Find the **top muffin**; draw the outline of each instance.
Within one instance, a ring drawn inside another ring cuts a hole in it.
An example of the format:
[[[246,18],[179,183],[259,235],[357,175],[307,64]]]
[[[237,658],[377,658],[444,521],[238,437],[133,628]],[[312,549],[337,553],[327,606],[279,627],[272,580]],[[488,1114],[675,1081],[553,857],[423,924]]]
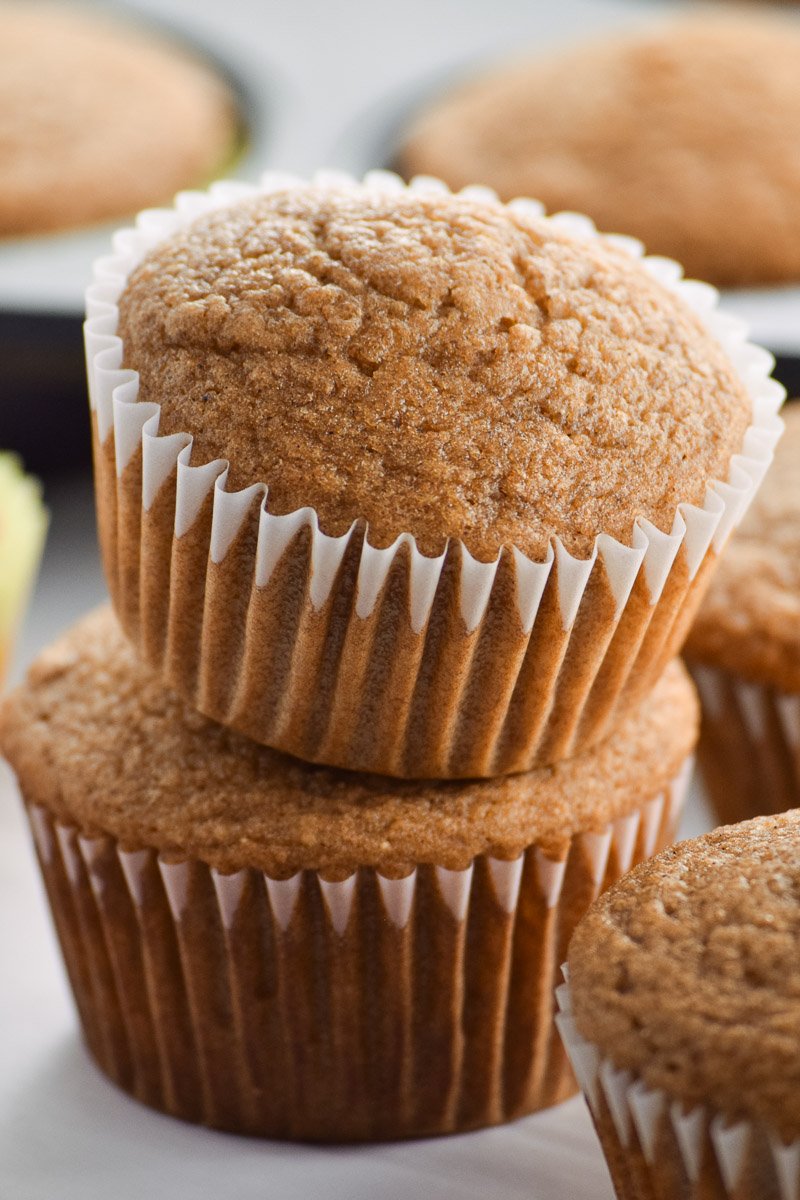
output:
[[[651,252],[676,257],[690,274],[719,284],[735,285],[800,279],[800,77],[800,27],[770,18],[736,15],[684,19],[665,26],[592,41],[548,56],[526,58],[470,83],[423,114],[409,132],[399,158],[404,174],[434,173],[456,188],[473,181],[491,185],[506,199],[519,195],[537,196],[549,209],[573,209],[590,214],[600,227],[639,236]]]
[[[184,50],[131,24],[69,5],[15,0],[0,4],[0,235],[20,235],[66,228],[120,216],[170,199],[176,190],[205,182],[233,154],[238,138],[238,118],[232,92],[216,71]]]
[[[474,556],[492,560],[506,543],[540,559],[556,534],[573,554],[587,554],[601,531],[629,544],[637,516],[669,531],[679,502],[702,503],[708,479],[725,476],[752,414],[747,394],[718,343],[679,297],[654,280],[641,264],[609,244],[571,235],[525,210],[456,196],[307,186],[254,198],[204,217],[155,248],[132,273],[120,301],[119,329],[125,365],[140,373],[139,399],[161,404],[160,433],[191,432],[195,461],[230,459],[229,489],[264,481],[269,487],[268,511],[282,515],[309,504],[317,510],[324,533],[339,536],[359,517],[368,521],[372,545],[386,546],[408,531],[427,555],[442,553],[449,537],[461,538]]]

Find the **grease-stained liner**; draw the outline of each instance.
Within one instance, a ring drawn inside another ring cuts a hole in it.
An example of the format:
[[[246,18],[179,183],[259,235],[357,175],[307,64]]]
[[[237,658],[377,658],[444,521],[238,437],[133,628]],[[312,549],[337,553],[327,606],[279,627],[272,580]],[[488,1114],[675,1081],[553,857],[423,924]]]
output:
[[[335,882],[312,870],[275,880],[251,868],[224,876],[200,861],[167,861],[151,849],[124,849],[110,836],[87,838],[36,804],[28,809],[52,910],[88,1048],[106,1075],[140,1101],[178,1117],[231,1131],[276,1138],[329,1141],[379,1140],[450,1133],[502,1122],[563,1101],[577,1088],[553,1024],[554,989],[570,936],[594,898],[635,864],[672,842],[675,836],[690,764],[673,784],[643,806],[600,830],[565,838],[560,857],[547,857],[535,844],[512,862],[481,855],[463,872],[423,864],[403,879],[389,879],[368,867]]]
[[[534,562],[510,545],[490,564],[475,560],[460,541],[451,540],[439,558],[424,557],[407,532],[382,551],[371,546],[362,520],[341,537],[325,536],[311,507],[280,517],[266,512],[266,484],[228,493],[225,460],[192,465],[190,433],[158,437],[159,405],[136,402],[139,376],[123,369],[116,306],[128,275],[149,249],[197,216],[256,192],[280,189],[298,180],[270,174],[258,186],[219,183],[207,193],[181,193],[174,209],[141,213],[136,227],[115,234],[112,256],[98,260],[87,296],[86,346],[92,411],[99,532],[108,585],[118,618],[141,658],[201,712],[259,741],[306,760],[402,777],[482,777],[526,770],[579,753],[594,744],[653,684],[683,641],[717,556],[759,485],[782,427],[776,415],[784,390],[768,377],[772,356],[745,341],[743,325],[717,312],[715,290],[683,279],[679,267],[666,259],[643,259],[646,268],[698,312],[725,348],[753,400],[753,421],[724,481],[709,481],[703,506],[679,505],[669,534],[639,518],[629,546],[601,533],[589,559],[573,558],[555,538],[544,561]],[[549,218],[581,237],[599,238],[591,222],[572,213]],[[376,189],[402,189],[401,181],[387,172],[370,172],[363,185]],[[607,239],[638,258],[643,248],[628,238]],[[514,201],[511,207],[541,214],[535,201]],[[465,194],[498,202],[488,189],[471,188]],[[444,188],[438,181],[421,179],[411,189]],[[319,184],[342,182],[330,173],[314,177]]]
[[[661,1089],[649,1088],[629,1070],[617,1070],[609,1059],[603,1059],[595,1046],[578,1034],[572,1014],[569,983],[556,990],[560,1012],[555,1020],[586,1100],[599,1137],[619,1200],[800,1200],[800,1139],[786,1145],[775,1131],[761,1123],[744,1119],[732,1123],[708,1105],[687,1109]]]
[[[746,680],[716,667],[691,661],[688,665],[702,701],[702,718],[698,757],[705,785],[721,824],[731,824],[762,815],[769,815],[800,807],[800,695],[781,692],[770,686]]]

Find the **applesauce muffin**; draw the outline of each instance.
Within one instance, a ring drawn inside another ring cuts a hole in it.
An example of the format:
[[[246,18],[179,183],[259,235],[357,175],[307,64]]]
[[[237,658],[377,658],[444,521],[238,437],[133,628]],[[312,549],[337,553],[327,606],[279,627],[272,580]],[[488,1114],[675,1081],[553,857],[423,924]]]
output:
[[[800,280],[800,143],[794,133],[800,120],[800,29],[796,23],[767,15],[740,12],[689,17],[587,42],[503,65],[423,110],[404,138],[398,160],[404,175],[434,174],[455,187],[477,182],[493,186],[505,200],[518,195],[536,196],[551,212],[565,209],[588,213],[601,228],[641,237],[650,252],[676,258],[689,275],[728,287]]]
[[[0,745],[15,770],[33,824],[47,888],[87,1043],[104,1072],[141,1101],[186,1119],[263,1136],[331,1140],[387,1138],[443,1133],[495,1123],[559,1101],[575,1088],[552,1025],[553,985],[570,931],[601,887],[673,837],[699,712],[684,669],[672,663],[647,702],[597,749],[552,769],[486,781],[401,781],[316,767],[285,757],[199,715],[135,659],[108,609],[90,615],[42,655],[0,713]]]
[[[596,902],[577,928],[568,951],[569,984],[563,998],[567,1016],[558,1018],[574,1062],[581,1062],[590,1107],[619,1196],[632,1200],[724,1200],[780,1200],[797,1187],[800,1116],[798,1097],[800,1006],[794,962],[800,933],[797,879],[800,872],[800,812],[744,822],[677,845],[636,868]]]
[[[233,94],[216,70],[178,45],[127,21],[64,4],[6,0],[0,6],[0,236],[16,236],[71,228],[131,214],[144,207],[169,201],[177,190],[205,183],[232,158],[239,140],[239,120]]]
[[[721,822],[726,823],[800,806],[800,403],[789,404],[784,411],[786,430],[765,485],[725,555],[691,631],[685,653],[703,700],[703,725],[699,753],[704,778]]]
[[[618,704],[632,704],[654,681],[676,649],[712,562],[762,466],[750,461],[721,508],[708,486],[731,475],[736,454],[769,456],[771,394],[758,358],[742,357],[747,382],[674,281],[668,287],[624,247],[538,216],[527,204],[504,206],[489,197],[405,189],[383,173],[363,184],[272,186],[196,217],[120,261],[118,278],[97,284],[97,343],[89,335],[101,539],[113,603],[138,652],[200,710],[254,738],[312,761],[409,777],[492,775],[554,761],[598,740]],[[130,400],[113,415],[107,399],[115,380],[126,381]],[[117,375],[93,374],[94,355],[113,351]]]

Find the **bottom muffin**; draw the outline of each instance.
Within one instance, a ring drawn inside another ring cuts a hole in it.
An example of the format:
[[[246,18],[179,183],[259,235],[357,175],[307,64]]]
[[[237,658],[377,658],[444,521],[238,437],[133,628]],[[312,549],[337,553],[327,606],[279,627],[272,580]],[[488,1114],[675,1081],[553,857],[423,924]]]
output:
[[[800,943],[800,811],[748,821],[675,846],[637,868],[598,900],[578,927],[569,949],[566,985],[559,989],[559,1027],[582,1085],[620,1200],[797,1200],[800,1189],[800,985],[796,965]]]
[[[137,664],[108,610],[92,614],[40,658],[0,713],[0,744],[15,770],[30,815],[52,910],[88,1046],[105,1073],[139,1100],[174,1115],[223,1129],[272,1137],[340,1141],[442,1134],[504,1121],[566,1099],[576,1087],[553,1024],[553,989],[572,929],[600,890],[673,837],[698,720],[694,692],[680,665],[672,664],[639,714],[628,719],[606,743],[577,759],[523,775],[473,782],[412,782],[313,767],[262,747],[200,716]]]

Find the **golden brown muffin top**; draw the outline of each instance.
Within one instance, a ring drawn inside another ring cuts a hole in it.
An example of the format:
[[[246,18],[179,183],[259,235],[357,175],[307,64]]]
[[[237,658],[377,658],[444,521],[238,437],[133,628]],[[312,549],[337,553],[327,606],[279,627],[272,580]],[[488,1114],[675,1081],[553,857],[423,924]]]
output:
[[[7,1],[0,3],[0,235],[17,235],[71,227],[125,215],[143,207],[170,200],[176,190],[202,183],[220,169],[236,147],[238,120],[231,91],[217,73],[179,47],[129,23],[65,4]]]
[[[511,859],[535,841],[556,855],[575,831],[596,830],[654,798],[675,777],[696,739],[698,712],[693,688],[678,663],[671,665],[641,711],[598,748],[553,768],[477,782],[402,781],[309,765],[259,745],[201,716],[138,664],[107,608],[89,615],[36,661],[23,685],[7,698],[0,714],[0,745],[17,773],[25,798],[89,834],[111,833],[130,849],[153,847],[171,856],[195,856],[225,872],[251,866],[281,877],[305,867],[343,878],[359,865],[379,867],[385,874],[404,875],[418,862],[462,869],[480,853]]]
[[[732,673],[786,692],[800,692],[800,403],[794,401],[782,410],[787,429],[778,445],[775,458],[746,518],[725,552],[692,629],[686,649],[688,658],[724,668]]]
[[[688,1105],[707,1104],[731,1118],[747,1117],[768,1122],[787,1140],[800,1135],[800,976],[796,967],[800,937],[800,811],[729,826],[670,849],[634,869],[596,902],[573,935],[568,958],[574,1017],[579,1032],[620,1069],[630,1069],[650,1087],[659,1088]]]
[[[338,190],[308,186],[260,197],[205,217],[161,244],[133,271],[119,306],[124,365],[140,372],[139,399],[162,404],[160,433],[188,431],[195,437],[194,461],[231,460],[230,489],[266,481],[271,512],[281,514],[309,504],[318,511],[324,533],[342,535],[358,517],[369,521],[371,542],[382,547],[407,530],[429,556],[442,552],[448,537],[462,538],[474,556],[492,560],[505,543],[541,559],[556,534],[573,553],[586,554],[601,531],[630,544],[634,519],[640,515],[669,531],[679,501],[702,502],[707,479],[725,476],[751,416],[750,402],[719,345],[683,303],[624,253],[504,207],[446,195],[390,194],[360,187]]]
[[[493,186],[505,200],[522,194],[540,199],[550,211],[569,209],[589,213],[601,228],[641,237],[650,252],[670,255],[682,263],[689,275],[727,285],[800,279],[800,143],[795,135],[800,119],[800,27],[769,16],[732,16],[696,17],[603,39],[510,64],[469,84],[430,108],[413,124],[399,158],[404,174],[433,173],[456,188],[475,181]]]

